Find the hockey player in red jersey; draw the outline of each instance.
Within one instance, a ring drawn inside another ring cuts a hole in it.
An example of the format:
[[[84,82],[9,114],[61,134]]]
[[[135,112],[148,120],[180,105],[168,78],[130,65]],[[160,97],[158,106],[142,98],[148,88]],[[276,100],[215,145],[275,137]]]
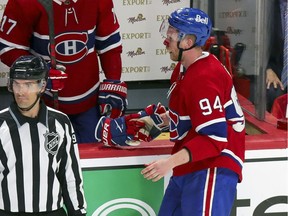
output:
[[[108,115],[113,118],[118,117],[123,115],[127,104],[126,98],[127,92],[127,87],[125,83],[120,81],[121,77],[122,65],[121,59],[122,45],[117,18],[114,12],[113,4],[112,0],[104,0],[100,1],[90,0],[53,0],[54,25],[56,60],[58,65],[65,66],[56,68],[66,68],[65,72],[58,70],[50,71],[50,77],[48,85],[51,91],[46,91],[43,97],[47,105],[53,106],[53,91],[59,91],[59,110],[69,115],[77,136],[78,143],[95,142],[95,127],[101,115]],[[48,18],[47,12],[38,0],[8,0],[1,22],[0,37],[0,49],[1,61],[5,64],[9,66],[20,56],[25,55],[34,55],[43,57],[45,60],[50,61]],[[99,78],[99,73],[98,56],[106,78],[101,84]],[[63,89],[63,80],[65,80],[65,84]]]
[[[166,38],[164,44],[169,52],[171,60],[179,61],[171,77],[171,86],[169,96],[170,139],[175,143],[171,157],[154,161],[148,164],[142,171],[143,176],[148,180],[157,181],[173,169],[173,174],[165,193],[158,216],[229,216],[231,211],[236,194],[236,184],[242,180],[242,168],[244,160],[245,138],[245,127],[244,116],[238,101],[231,76],[214,55],[204,52],[201,48],[205,43],[211,32],[211,21],[207,14],[198,9],[190,8],[182,8],[173,12],[167,21],[163,23],[160,29]]]

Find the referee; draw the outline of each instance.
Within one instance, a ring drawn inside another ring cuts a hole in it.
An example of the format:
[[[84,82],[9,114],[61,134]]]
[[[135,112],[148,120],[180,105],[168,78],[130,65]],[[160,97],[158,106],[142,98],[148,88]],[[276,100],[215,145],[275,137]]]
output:
[[[68,118],[65,114],[46,106],[40,99],[41,95],[45,90],[48,73],[48,68],[45,61],[41,57],[29,56],[24,56],[17,59],[11,67],[8,84],[8,89],[13,93],[14,99],[9,108],[0,111],[0,216],[75,216],[86,215],[86,203],[83,191],[83,183],[81,169],[79,163],[79,153],[74,131]],[[67,212],[63,208],[64,204]]]

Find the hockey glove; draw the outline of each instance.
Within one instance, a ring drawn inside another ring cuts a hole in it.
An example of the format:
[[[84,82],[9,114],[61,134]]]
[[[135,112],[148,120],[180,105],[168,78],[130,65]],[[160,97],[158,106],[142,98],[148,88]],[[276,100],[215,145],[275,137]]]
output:
[[[99,95],[98,102],[100,106],[100,114],[111,118],[116,118],[120,117],[124,115],[127,107],[128,102],[127,101],[127,87],[126,83],[118,80],[110,80],[106,79],[100,84],[99,91]]]
[[[95,137],[98,142],[102,142],[105,146],[115,146],[113,147],[122,146],[136,146],[140,144],[140,142],[135,140],[135,136],[139,131],[142,127],[143,129],[146,123],[135,120],[135,118],[138,118],[139,114],[132,114],[113,119],[105,116],[101,117],[96,127],[95,133]]]
[[[140,111],[138,114],[138,121],[145,123],[145,127],[140,129],[139,132],[135,135],[134,139],[137,140],[144,141],[148,142],[151,141],[160,135],[162,131],[166,128],[166,126],[163,119],[160,115],[166,115],[166,108],[162,105],[159,102],[157,105],[153,104],[146,107],[144,111]]]
[[[51,91],[53,92],[57,92],[63,89],[64,87],[65,81],[67,78],[68,77],[66,73],[65,72],[66,69],[65,66],[61,65],[56,65],[56,69],[54,69],[50,68],[48,76],[47,84],[46,89]]]

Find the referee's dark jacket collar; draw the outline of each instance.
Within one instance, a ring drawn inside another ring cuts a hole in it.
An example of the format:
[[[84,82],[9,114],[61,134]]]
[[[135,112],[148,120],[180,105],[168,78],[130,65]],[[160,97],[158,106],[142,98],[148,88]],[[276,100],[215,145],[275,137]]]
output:
[[[40,102],[40,109],[38,114],[37,117],[33,118],[25,116],[20,112],[17,106],[16,102],[12,102],[10,106],[10,113],[11,111],[14,115],[14,116],[20,125],[21,126],[26,123],[36,123],[40,122],[41,123],[44,125],[46,125],[47,119],[47,108],[45,104],[41,101]]]

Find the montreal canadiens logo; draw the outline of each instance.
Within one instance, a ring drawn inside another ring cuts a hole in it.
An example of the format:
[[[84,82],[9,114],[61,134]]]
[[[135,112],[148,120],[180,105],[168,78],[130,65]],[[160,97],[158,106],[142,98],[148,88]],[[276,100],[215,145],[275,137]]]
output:
[[[140,213],[141,216],[156,216],[156,215],[153,209],[146,203],[140,200],[131,198],[118,198],[120,199],[115,199],[107,202],[105,203],[96,210],[92,215],[93,216],[107,216],[111,213],[115,213],[116,216],[117,214],[117,210],[122,209],[131,209],[135,211],[136,212]]]
[[[71,33],[64,33],[59,35],[55,37],[55,44],[56,44],[55,48],[57,55],[57,61],[61,63],[67,64],[71,64],[81,60],[83,58],[87,55],[88,51],[87,45],[88,41],[88,33],[86,32],[75,32]]]
[[[45,150],[49,153],[53,155],[57,155],[56,154],[58,150],[59,143],[60,137],[58,133],[56,132],[57,133],[52,132],[52,133],[47,132],[44,134],[45,140]]]

